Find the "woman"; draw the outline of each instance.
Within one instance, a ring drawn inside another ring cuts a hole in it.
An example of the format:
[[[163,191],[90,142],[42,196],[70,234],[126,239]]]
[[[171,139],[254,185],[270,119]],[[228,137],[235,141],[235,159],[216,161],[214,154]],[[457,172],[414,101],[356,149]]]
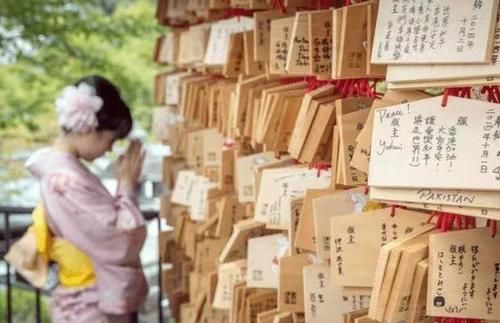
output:
[[[125,138],[131,130],[132,121],[129,109],[122,99],[118,89],[106,79],[98,76],[89,76],[64,89],[56,104],[61,133],[52,147],[35,153],[27,162],[28,170],[40,180],[43,206],[42,221],[46,221],[50,240],[46,251],[48,260],[57,264],[59,269],[59,284],[52,294],[51,313],[54,322],[136,322],[138,309],[147,295],[147,283],[140,264],[139,256],[145,237],[144,220],[138,206],[134,192],[141,172],[143,157],[141,143],[132,140],[127,151],[118,161],[117,173],[118,187],[116,195],[112,196],[97,178],[79,160],[91,161],[111,150],[115,140]],[[37,240],[44,235],[37,231]]]

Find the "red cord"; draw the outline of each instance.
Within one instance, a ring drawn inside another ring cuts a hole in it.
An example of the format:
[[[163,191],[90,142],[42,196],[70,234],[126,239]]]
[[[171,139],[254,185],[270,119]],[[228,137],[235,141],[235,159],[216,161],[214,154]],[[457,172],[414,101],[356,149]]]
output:
[[[227,8],[225,13],[224,18],[229,18],[236,17],[238,18],[242,16],[251,17],[253,17],[253,12],[254,14],[255,10],[252,10],[240,8]]]
[[[458,230],[462,230],[463,228],[463,223],[464,218],[460,216],[458,216],[456,220]]]
[[[427,221],[427,223],[431,223],[434,218],[435,218],[437,213],[435,212],[437,211],[433,211],[429,217]]]
[[[471,98],[471,87],[459,87],[455,88],[446,88],[443,94],[442,104],[441,102],[442,107],[446,107],[448,103],[448,100],[449,96],[454,96],[466,98]]]
[[[306,9],[311,10],[321,10],[330,8],[332,5],[332,0],[308,0],[307,2]]]
[[[283,0],[272,0],[272,7],[276,9],[279,9],[283,12],[281,13],[286,13],[286,9]]]
[[[309,76],[311,77],[305,77],[304,79],[307,83],[307,92],[310,92],[316,90],[316,89],[328,84],[335,84],[336,81],[334,80],[317,80],[317,78],[313,76]]]
[[[451,89],[447,89],[449,88],[445,89],[445,91],[444,91],[442,100],[441,105],[442,107],[446,107],[448,102],[448,96],[450,95]]]
[[[481,323],[481,320],[475,319],[469,319],[451,318],[436,318],[436,323]]]
[[[174,23],[170,22],[167,23],[167,26],[173,28],[182,29],[187,28],[191,26],[198,25],[204,22],[204,20],[202,19],[198,19],[194,22],[192,23],[186,22],[188,21]]]
[[[280,83],[284,85],[300,82],[304,81],[304,78],[302,77],[290,77],[288,78],[284,78],[279,80]]]
[[[500,103],[500,89],[499,87],[495,85],[496,86],[492,86],[493,98],[494,98],[493,103]]]
[[[455,225],[456,230],[463,230],[472,229],[476,228],[476,219],[473,217],[443,212],[433,212],[428,220],[428,224],[435,217],[437,217],[436,227],[439,231],[443,232],[447,232],[453,230]],[[493,228],[494,224],[492,224],[492,233],[494,232],[496,233],[495,229]]]
[[[338,80],[334,83],[336,86],[335,93],[339,93],[342,98],[363,96],[371,98],[376,98],[380,95],[376,92],[375,88],[377,80],[373,80],[374,84],[370,86],[370,80],[366,78],[361,78],[359,79],[344,79]]]
[[[488,221],[487,219],[487,226],[490,227],[491,231],[491,235],[494,239],[496,237],[497,231],[497,221],[489,219]]]
[[[317,161],[319,162],[312,163],[309,165],[309,169],[315,168],[316,170],[317,168],[317,177],[320,177],[321,173],[321,171],[326,170],[331,167],[331,165],[327,163],[321,161]]]
[[[462,97],[471,99],[471,87],[465,87],[463,88],[462,89]]]
[[[395,216],[396,210],[396,205],[391,205],[391,212],[390,216],[393,217]]]
[[[210,77],[210,79],[214,80],[225,79],[226,77],[224,75],[220,74],[211,74]]]
[[[500,103],[500,90],[498,86],[496,85],[494,86],[483,86],[481,90],[481,94],[483,94],[487,93],[487,98],[488,102],[495,103]]]

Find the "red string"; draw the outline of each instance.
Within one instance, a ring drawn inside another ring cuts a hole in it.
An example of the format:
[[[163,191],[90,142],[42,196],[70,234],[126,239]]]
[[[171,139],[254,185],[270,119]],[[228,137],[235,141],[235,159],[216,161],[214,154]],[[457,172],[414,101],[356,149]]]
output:
[[[457,218],[455,214],[453,214],[447,213],[445,219],[445,224],[444,228],[445,232],[449,231],[453,229],[454,223],[456,219]]]
[[[306,9],[311,10],[318,10],[327,9],[333,6],[332,1],[333,0],[308,0],[307,2]]]
[[[464,217],[459,217],[461,216],[457,217],[456,221],[458,230],[462,230],[463,228],[463,224],[465,223],[463,223],[465,219],[462,218]]]
[[[458,87],[456,88],[446,88],[443,94],[442,104],[442,107],[446,107],[448,103],[448,98],[449,96],[453,96],[467,98],[471,98],[471,87]]]
[[[225,18],[239,17],[244,16],[249,17],[253,17],[254,10],[239,8],[227,8],[224,17]]]
[[[465,217],[463,220],[463,229],[466,230],[470,228],[471,224],[470,218],[469,217]]]
[[[304,78],[302,77],[290,77],[288,78],[284,78],[279,80],[280,83],[284,85],[300,82],[304,81]]]
[[[461,97],[469,98],[470,100],[471,96],[471,87],[466,87],[462,90],[463,92],[463,96]]]
[[[304,82],[307,82],[306,89],[307,87],[307,92],[310,92],[318,88],[328,84],[336,84],[336,80],[319,80],[314,76],[308,76],[304,77],[294,77],[284,78],[279,81],[283,85],[306,81]]]
[[[436,318],[436,323],[480,323],[483,321],[476,319],[469,319],[451,318]]]
[[[437,217],[436,228],[440,229],[442,226],[442,225],[444,218],[444,213],[438,212],[436,214]]]
[[[190,26],[191,25],[187,22],[184,22],[180,23],[168,23],[168,26],[172,28],[186,28]]]
[[[437,216],[436,228],[441,232],[447,232],[453,230],[455,226],[458,230],[467,229],[472,229],[476,227],[476,219],[473,217],[443,212],[433,212],[428,220],[429,224],[433,218]]]
[[[369,186],[365,186],[364,193],[366,195],[370,194],[369,193]]]
[[[482,94],[487,94],[487,99],[489,102],[498,103],[498,101],[493,89],[491,86],[483,86],[480,92]]]
[[[396,205],[391,205],[391,212],[390,216],[393,217],[395,216],[396,210]]]
[[[225,79],[226,77],[224,75],[220,74],[211,74],[210,77],[210,79],[214,80]]]
[[[320,0],[320,7],[323,9],[327,9],[334,6],[333,1],[334,0]]]
[[[334,80],[319,80],[315,77],[314,76],[310,77],[305,77],[304,79],[307,83],[307,92],[310,92],[315,90],[318,88],[328,84],[335,84],[336,81]]]
[[[500,90],[499,86],[495,85],[496,86],[483,86],[481,90],[481,94],[483,94],[487,93],[487,98],[488,102],[495,103],[500,103]]]
[[[326,170],[331,167],[331,164],[330,164],[320,161],[313,163],[309,165],[309,169],[313,168],[317,169],[317,177],[320,177],[321,173],[321,171]]]
[[[492,88],[491,86],[492,90],[494,98],[493,104],[494,103],[500,103],[500,90],[499,86],[492,86]]]
[[[448,103],[448,98],[450,95],[457,96],[457,89],[453,88],[446,88],[443,94],[442,103],[441,102],[442,107],[446,107]]]
[[[179,22],[179,20],[174,20],[170,19],[167,23],[166,25],[169,27],[173,28],[177,28],[181,29],[183,28],[187,28],[191,26],[198,25],[204,22],[205,21],[201,18],[199,18],[194,21],[195,22],[190,23],[189,21],[185,21]]]
[[[378,97],[378,94],[375,89],[377,80],[373,80],[374,84],[370,86],[370,80],[366,78],[362,78],[358,79],[346,79],[338,80],[334,83],[336,86],[335,92],[341,95],[343,98],[355,96],[364,96],[372,98]]]
[[[476,225],[476,218],[464,215],[448,213],[444,212],[433,212],[430,217],[428,221],[429,223],[436,215],[437,217],[436,228],[443,232],[447,232],[453,230],[454,226],[459,230],[475,229]]]
[[[284,4],[284,0],[272,0],[272,7],[276,9],[279,9],[283,12],[281,13],[286,13],[286,9]]]
[[[427,223],[431,223],[432,221],[436,216],[436,212],[434,210],[429,217],[427,221]]]
[[[491,235],[493,238],[496,237],[497,231],[497,221],[488,219],[490,220],[487,220],[487,226],[491,228]]]

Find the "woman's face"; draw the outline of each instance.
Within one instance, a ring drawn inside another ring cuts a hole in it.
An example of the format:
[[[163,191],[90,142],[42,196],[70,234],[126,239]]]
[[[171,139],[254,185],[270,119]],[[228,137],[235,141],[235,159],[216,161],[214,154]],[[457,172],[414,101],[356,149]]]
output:
[[[107,152],[112,150],[112,147],[116,139],[116,135],[114,131],[106,130],[100,131],[93,131],[80,136],[77,149],[80,157],[88,161],[92,161],[99,157],[103,156]]]

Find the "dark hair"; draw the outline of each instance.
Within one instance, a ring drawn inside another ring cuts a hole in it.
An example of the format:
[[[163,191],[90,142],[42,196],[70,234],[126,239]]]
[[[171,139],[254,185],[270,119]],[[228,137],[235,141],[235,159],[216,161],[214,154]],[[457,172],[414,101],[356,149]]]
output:
[[[96,115],[98,122],[97,130],[108,130],[115,131],[117,138],[123,139],[128,135],[132,128],[133,121],[131,116],[130,109],[126,103],[122,100],[119,89],[111,82],[105,78],[97,75],[93,75],[82,78],[73,84],[77,86],[82,83],[86,83],[94,88],[97,96],[99,96],[103,101],[103,105]]]

